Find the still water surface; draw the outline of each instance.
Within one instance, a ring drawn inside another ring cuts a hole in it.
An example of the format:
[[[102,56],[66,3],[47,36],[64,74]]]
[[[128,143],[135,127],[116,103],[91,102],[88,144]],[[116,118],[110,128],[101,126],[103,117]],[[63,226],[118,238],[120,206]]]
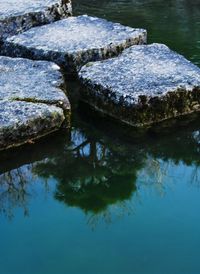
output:
[[[129,129],[121,129],[110,122],[106,123],[100,119],[94,121],[85,115],[81,112],[73,117],[73,128],[71,134],[64,132],[51,136],[37,144],[0,154],[0,274],[7,274],[126,274],[134,273],[155,274],[184,274],[196,274],[200,273],[200,139],[200,117],[190,122],[180,121],[181,127],[176,125],[170,128],[155,129],[145,133],[133,132]],[[163,42],[192,60],[195,64],[200,65],[200,1],[130,1],[76,0],[74,6],[76,14],[86,13],[103,17],[135,27],[145,27],[149,32],[149,42]],[[75,83],[69,83],[71,93],[75,92]]]

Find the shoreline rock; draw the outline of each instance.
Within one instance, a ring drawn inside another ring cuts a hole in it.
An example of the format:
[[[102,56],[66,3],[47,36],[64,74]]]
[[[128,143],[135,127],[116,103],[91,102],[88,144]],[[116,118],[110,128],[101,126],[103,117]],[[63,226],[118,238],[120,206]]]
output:
[[[70,128],[70,122],[71,110],[69,101],[63,90],[64,86],[64,81],[58,66],[54,63],[43,61],[32,61],[27,59],[13,58],[0,56],[0,150],[26,143],[33,139],[34,140],[57,130],[63,127]]]
[[[53,22],[60,19],[65,18],[72,15],[72,7],[71,0],[27,0],[29,1],[23,0],[8,0],[6,1],[0,2],[0,41],[5,40],[7,37],[15,35],[36,26],[42,25]]]
[[[147,36],[146,30],[142,29],[134,29],[117,23],[113,23],[103,19],[82,15],[84,16],[71,17],[46,25],[33,28],[21,34],[8,38],[5,42],[2,48],[2,54],[14,57],[22,57],[37,60],[46,60],[54,62],[63,68],[65,73],[70,75],[75,74],[75,76],[82,66],[91,61],[96,61],[110,58],[119,54],[126,48],[136,44],[146,44]]]
[[[91,63],[83,67],[79,73],[80,80],[83,87],[81,91],[82,100],[88,103],[97,110],[129,125],[137,127],[150,126],[161,121],[176,117],[198,111],[200,111],[200,69],[187,60],[182,56],[170,50],[167,46],[160,44],[153,44],[145,46],[134,46],[126,50],[118,57],[98,62]]]

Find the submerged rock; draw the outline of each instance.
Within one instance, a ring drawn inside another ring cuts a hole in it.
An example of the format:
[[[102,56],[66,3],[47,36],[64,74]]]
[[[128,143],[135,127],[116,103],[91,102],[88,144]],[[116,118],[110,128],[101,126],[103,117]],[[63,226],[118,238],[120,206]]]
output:
[[[63,124],[68,128],[70,124],[70,104],[63,90],[64,84],[61,73],[58,66],[54,63],[42,61],[33,61],[25,59],[14,59],[7,57],[0,57],[0,150],[6,148],[28,142],[30,140],[38,138],[61,128]]]
[[[200,69],[187,60],[182,56],[170,50],[167,46],[160,44],[153,44],[146,46],[134,46],[126,50],[118,57],[99,62],[90,63],[83,67],[79,73],[80,79],[83,85],[83,90],[81,88],[82,100],[88,103],[96,109],[125,123],[136,127],[147,126],[171,118],[197,111],[200,111]]]
[[[135,29],[115,23],[109,22],[103,19],[82,15],[84,16],[71,17],[44,26],[33,28],[21,34],[8,38],[5,42],[2,50],[4,54],[15,57],[24,57],[32,59],[53,61],[65,69],[66,74],[72,74],[77,72],[82,66],[90,61],[95,61],[104,59],[118,55],[121,52],[126,48],[136,44],[142,44],[146,43],[146,31],[142,29]]]
[[[71,0],[11,0],[5,0],[7,1],[0,0],[0,40],[4,40],[6,37],[11,36],[24,31],[32,27],[52,22],[59,19],[67,17],[72,14]]]

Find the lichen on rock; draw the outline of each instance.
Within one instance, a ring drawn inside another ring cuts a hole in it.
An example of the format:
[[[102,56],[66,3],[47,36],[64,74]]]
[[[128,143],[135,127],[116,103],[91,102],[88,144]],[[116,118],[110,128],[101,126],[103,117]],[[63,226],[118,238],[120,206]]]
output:
[[[147,35],[146,30],[142,29],[136,29],[125,26],[118,23],[113,23],[103,19],[82,15],[84,16],[71,17],[44,26],[33,28],[21,34],[8,38],[5,42],[2,50],[3,54],[15,57],[22,57],[39,60],[47,60],[52,61],[64,68],[66,74],[76,74],[79,69],[85,64],[91,61],[95,61],[109,58],[110,57],[116,56],[124,50],[124,49],[136,44],[142,44],[146,43]]]
[[[11,0],[5,0],[7,1],[0,0],[0,41],[5,39],[10,36],[17,34],[36,26],[45,24],[53,22],[60,19],[65,18],[72,15],[72,7],[71,0]]]
[[[20,145],[28,142],[31,140],[37,139],[45,135],[60,129],[65,119],[62,109],[55,106],[50,106],[46,104],[38,103],[37,104],[29,102],[17,101],[10,101],[0,100],[0,150],[11,147]]]
[[[39,138],[61,128],[62,126],[69,127],[70,125],[70,104],[66,95],[63,90],[64,86],[63,78],[58,66],[54,63],[43,61],[33,61],[26,59],[3,57],[1,55],[0,60],[0,150],[25,143],[30,140]]]
[[[127,124],[134,126],[148,126],[161,121],[200,110],[200,69],[187,60],[182,56],[170,50],[167,46],[160,44],[154,44],[146,46],[134,46],[126,50],[118,57],[84,66],[79,73],[80,80],[83,86],[81,90],[82,100],[88,103],[96,109],[117,119]]]

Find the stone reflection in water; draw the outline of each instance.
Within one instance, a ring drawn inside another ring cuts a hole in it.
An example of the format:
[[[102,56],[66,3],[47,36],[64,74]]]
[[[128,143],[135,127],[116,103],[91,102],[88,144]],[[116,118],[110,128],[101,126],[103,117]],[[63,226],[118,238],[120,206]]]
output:
[[[122,136],[115,137],[110,133],[105,134],[100,130],[88,128],[83,125],[74,128],[70,140],[66,138],[65,134],[60,134],[54,136],[40,144],[5,153],[1,153],[0,198],[0,212],[9,217],[13,216],[16,208],[23,208],[25,216],[29,214],[28,206],[31,200],[36,198],[37,191],[41,191],[41,185],[38,189],[38,184],[42,185],[42,189],[57,200],[65,203],[67,206],[80,208],[86,215],[91,225],[102,219],[108,223],[119,214],[128,214],[135,209],[133,204],[140,196],[140,189],[142,186],[153,187],[157,190],[159,195],[164,195],[170,180],[174,183],[176,178],[171,178],[171,174],[172,167],[184,162],[184,165],[192,167],[192,172],[190,176],[190,182],[197,185],[199,184],[200,148],[200,138],[199,121],[197,121],[189,127],[177,130],[178,133],[172,131],[169,133],[160,134],[156,133],[147,134],[142,138],[134,140],[132,136],[130,141],[124,141]],[[51,182],[56,182],[53,191],[48,192]],[[10,162],[11,156],[14,156],[14,160]]]

